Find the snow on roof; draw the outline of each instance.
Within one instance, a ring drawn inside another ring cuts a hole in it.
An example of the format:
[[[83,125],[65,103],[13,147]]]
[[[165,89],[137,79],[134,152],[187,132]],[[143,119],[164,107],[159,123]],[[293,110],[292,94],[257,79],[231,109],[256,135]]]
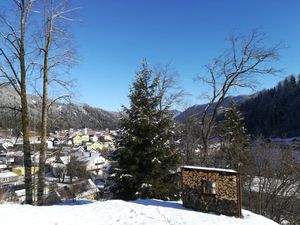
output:
[[[101,161],[105,162],[105,158],[101,156],[98,152],[77,152],[76,151],[75,156],[79,158],[77,159],[84,162],[88,162]]]
[[[7,167],[7,165],[5,164],[0,164],[0,169],[6,169]]]
[[[237,171],[229,169],[216,168],[210,167],[205,167],[189,166],[183,166],[182,168],[190,169],[201,170],[211,171],[222,172],[237,173]]]
[[[70,161],[70,156],[63,156],[59,157],[59,158],[64,165],[65,163],[65,165],[69,163]]]
[[[18,177],[18,175],[12,172],[8,171],[6,172],[0,173],[0,178],[5,178],[14,177]]]
[[[15,193],[18,197],[26,195],[25,194],[25,189],[19,189],[21,190],[16,190]]]

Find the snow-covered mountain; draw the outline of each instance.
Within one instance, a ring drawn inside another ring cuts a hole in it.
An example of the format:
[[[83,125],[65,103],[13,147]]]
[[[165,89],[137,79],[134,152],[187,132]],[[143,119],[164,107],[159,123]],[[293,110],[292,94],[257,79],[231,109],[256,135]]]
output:
[[[81,200],[83,201],[71,202],[54,206],[41,206],[43,207],[25,205],[9,204],[0,205],[0,212],[1,224],[10,225],[99,225],[162,225],[166,224],[181,225],[219,225],[223,224],[230,225],[278,225],[278,224],[262,216],[243,210],[243,214],[244,218],[238,218],[221,215],[210,214],[193,211],[185,208],[178,202],[168,202],[156,200],[139,200],[128,202],[117,200],[102,201],[94,202]]]

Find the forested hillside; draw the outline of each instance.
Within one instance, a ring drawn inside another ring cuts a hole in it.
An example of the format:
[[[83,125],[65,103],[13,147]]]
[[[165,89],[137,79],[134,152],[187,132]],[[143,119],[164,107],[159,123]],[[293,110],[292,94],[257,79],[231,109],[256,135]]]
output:
[[[49,114],[49,126],[50,130],[58,130],[62,129],[87,127],[97,129],[106,129],[104,128],[115,129],[118,127],[118,122],[119,114],[115,112],[110,112],[99,108],[95,108],[88,105],[79,105],[68,103],[69,104],[61,103],[54,103],[50,109]],[[2,86],[0,89],[0,127],[7,128],[20,129],[21,124],[20,119],[20,97],[15,93],[14,89],[8,86]],[[41,109],[41,101],[39,97],[32,95],[28,96],[29,109],[31,122],[31,128],[39,129],[39,125]]]
[[[285,137],[300,136],[300,78],[292,75],[283,80],[275,87],[271,89],[261,91],[257,93],[248,96],[244,95],[244,96],[227,97],[221,107],[217,120],[223,119],[224,109],[228,107],[231,102],[237,104],[238,108],[244,115],[247,130],[252,136],[262,135],[266,137],[274,136]],[[200,118],[201,112],[202,114],[207,104],[195,105],[187,109],[174,118],[179,122],[183,122],[190,117]]]
[[[184,111],[183,112],[178,114],[175,118],[176,121],[183,122],[190,117],[199,117],[199,119],[202,113],[203,113],[205,109],[208,104],[199,104],[195,105],[194,105],[188,108]],[[220,114],[224,113],[224,109],[230,106],[232,102],[238,105],[250,98],[251,96],[244,95],[240,95],[238,96],[229,96],[225,98],[220,108]],[[214,108],[213,106],[210,111],[211,112]]]
[[[245,116],[245,120],[247,131],[253,135],[262,135],[267,137],[272,136],[288,137],[300,135],[300,80],[294,76],[290,76],[281,82],[275,87],[271,89],[259,92],[255,97],[250,98],[239,106],[239,108]]]

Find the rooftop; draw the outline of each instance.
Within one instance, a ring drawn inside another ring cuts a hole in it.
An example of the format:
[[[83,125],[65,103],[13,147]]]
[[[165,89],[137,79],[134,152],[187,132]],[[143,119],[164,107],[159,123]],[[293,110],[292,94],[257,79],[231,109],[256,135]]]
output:
[[[7,171],[5,172],[0,173],[0,178],[17,177],[18,177],[18,175],[12,172],[8,171]]]
[[[209,167],[205,167],[189,166],[183,166],[182,168],[188,169],[201,170],[211,171],[220,172],[236,173],[237,173],[237,171],[229,169],[217,168]]]

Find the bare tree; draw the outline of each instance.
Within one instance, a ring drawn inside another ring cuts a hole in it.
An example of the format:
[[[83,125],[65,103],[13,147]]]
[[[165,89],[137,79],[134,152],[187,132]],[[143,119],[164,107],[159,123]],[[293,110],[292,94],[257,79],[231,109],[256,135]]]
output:
[[[32,53],[28,36],[28,25],[30,17],[32,14],[32,6],[35,2],[35,0],[12,0],[13,4],[12,11],[15,15],[5,16],[0,16],[1,29],[0,32],[1,43],[0,52],[1,61],[0,68],[1,78],[5,80],[5,82],[12,86],[21,98],[21,115],[22,121],[23,143],[24,158],[25,176],[26,204],[32,204],[32,193],[31,156],[29,136],[29,118],[28,113],[27,90],[27,80],[28,74],[35,63],[29,58]]]
[[[37,205],[43,205],[43,201],[45,181],[45,153],[47,146],[48,109],[56,101],[68,97],[68,95],[62,95],[49,101],[48,89],[51,82],[54,82],[65,88],[68,88],[70,83],[65,81],[59,76],[62,72],[58,72],[57,68],[61,69],[66,66],[69,67],[74,63],[74,50],[72,47],[72,39],[67,32],[66,25],[69,21],[74,21],[68,17],[71,12],[75,10],[70,8],[67,0],[60,1],[50,0],[44,0],[42,6],[42,16],[44,17],[43,30],[41,37],[41,45],[39,48],[43,60],[41,65],[42,79],[43,92],[41,96],[42,100],[41,130],[41,143],[40,148],[39,171],[37,198]]]
[[[177,135],[179,139],[179,145],[182,162],[183,165],[197,165],[199,161],[199,142],[198,144],[196,140],[197,140],[200,134],[199,133],[199,125],[197,122],[197,118],[191,117],[187,117],[189,118],[185,118],[185,119],[182,123],[178,124],[178,128],[176,129],[178,133]]]
[[[205,66],[209,76],[198,76],[199,80],[210,87],[212,92],[206,97],[210,100],[200,118],[200,128],[201,132],[199,140],[202,145],[202,149],[201,164],[208,165],[208,151],[212,133],[215,126],[215,119],[226,96],[235,88],[249,88],[253,89],[255,86],[255,76],[260,74],[264,75],[271,74],[275,74],[280,71],[272,67],[269,63],[274,60],[278,59],[278,51],[281,45],[276,45],[267,49],[265,42],[265,35],[257,30],[253,30],[248,36],[237,36],[233,35],[229,38],[230,48],[221,55],[213,60],[211,64]]]
[[[160,110],[170,110],[170,106],[171,107],[181,102],[182,98],[185,94],[184,90],[180,87],[177,84],[177,79],[178,75],[177,75],[176,71],[173,70],[170,65],[166,64],[166,65],[159,64],[154,67],[153,71],[155,75],[155,78],[159,85],[158,86],[158,95],[160,99],[160,101],[159,106]]]
[[[70,156],[70,160],[66,167],[67,171],[68,176],[69,174],[69,180],[71,185],[73,181],[73,179],[75,176],[79,178],[79,179],[84,178],[85,178],[89,177],[89,173],[87,170],[87,162],[83,161],[82,161],[76,156],[72,154]]]
[[[300,206],[299,197],[300,199],[300,170],[299,159],[297,159],[297,150],[298,146],[294,146],[286,143],[275,143],[269,142],[263,139],[257,139],[256,143],[253,147],[253,152],[255,156],[255,163],[252,168],[248,171],[248,175],[251,179],[247,181],[243,188],[243,198],[244,206],[248,209],[268,217],[277,222],[280,223],[287,220],[291,224],[299,224],[300,218],[299,214]]]

